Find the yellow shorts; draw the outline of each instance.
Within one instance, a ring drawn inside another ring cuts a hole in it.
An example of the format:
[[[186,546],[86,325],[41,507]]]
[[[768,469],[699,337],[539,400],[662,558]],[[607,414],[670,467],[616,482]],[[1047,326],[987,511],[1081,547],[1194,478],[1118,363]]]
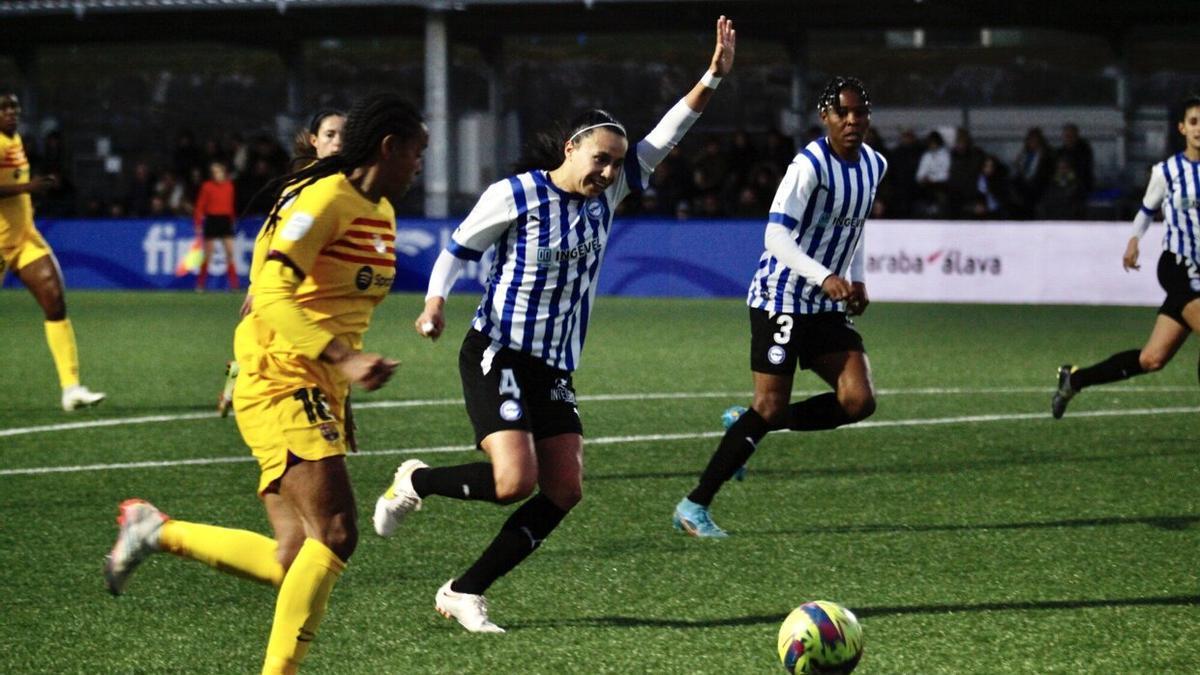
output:
[[[52,254],[52,250],[35,227],[29,226],[14,244],[0,246],[0,277],[9,270],[18,270],[44,257]]]
[[[321,387],[308,383],[297,383],[289,389],[288,382],[264,381],[259,374],[248,375],[243,371],[239,375],[235,389],[234,402],[237,423],[243,439],[258,462],[261,473],[257,492],[261,494],[282,477],[289,467],[301,461],[313,461],[347,454],[344,426],[344,395],[330,397]]]

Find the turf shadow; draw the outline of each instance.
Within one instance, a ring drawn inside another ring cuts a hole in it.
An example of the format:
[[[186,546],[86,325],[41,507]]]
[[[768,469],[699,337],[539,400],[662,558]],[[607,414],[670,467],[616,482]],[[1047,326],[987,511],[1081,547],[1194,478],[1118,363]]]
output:
[[[1200,524],[1200,514],[1181,514],[1179,515],[1088,518],[1004,523],[907,525],[903,524],[868,524],[810,528],[791,530],[738,530],[737,535],[750,536],[758,535],[769,536],[803,534],[844,534],[972,531],[1041,529],[1143,525],[1166,531],[1183,531]]]
[[[779,469],[759,469],[750,464],[748,481],[758,477],[791,479],[882,475],[926,475],[959,474],[965,471],[994,469],[998,468],[1060,464],[1078,464],[1099,463],[1132,459],[1144,460],[1148,459],[1200,455],[1200,448],[1182,447],[1154,452],[1141,451],[1100,455],[1075,455],[1062,453],[1048,454],[1026,454],[988,459],[974,459],[967,461],[941,462],[921,462],[873,466],[855,465],[787,470]],[[697,466],[695,470],[684,471],[624,473],[589,473],[585,476],[588,481],[626,480],[652,480],[682,478],[695,479],[703,467]],[[1163,438],[1162,443],[1177,443],[1177,439]]]
[[[854,607],[853,611],[859,618],[921,614],[938,614],[967,612],[1062,610],[1149,606],[1200,606],[1200,594],[1155,597],[1065,600],[1024,601]],[[539,628],[572,626],[587,627],[700,629],[772,624],[778,624],[786,618],[786,614],[762,614],[702,620],[621,616],[603,616],[507,623],[510,628]]]

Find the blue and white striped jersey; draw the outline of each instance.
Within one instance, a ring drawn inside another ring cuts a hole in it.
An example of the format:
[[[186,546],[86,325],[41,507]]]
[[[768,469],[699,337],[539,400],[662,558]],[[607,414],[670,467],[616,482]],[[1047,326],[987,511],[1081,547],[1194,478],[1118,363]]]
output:
[[[795,269],[785,264],[768,250],[763,252],[749,289],[747,301],[749,306],[775,313],[810,314],[845,310],[845,303],[832,301],[822,290],[820,284],[830,274],[846,277],[853,259],[860,255],[865,221],[871,211],[877,188],[887,169],[886,159],[866,144],[862,144],[858,162],[845,162],[833,152],[826,138],[822,137],[808,144],[794,158],[778,188],[770,210],[768,222],[788,228],[796,245],[807,259],[804,269]],[[853,272],[861,274],[861,257]],[[863,281],[851,274],[850,281]]]
[[[448,251],[462,260],[478,260],[493,243],[497,249],[485,293],[471,326],[504,346],[535,356],[554,368],[572,371],[578,367],[597,287],[598,276],[616,205],[632,191],[643,191],[653,170],[666,154],[642,141],[625,155],[624,168],[607,190],[593,199],[561,190],[551,182],[546,171],[536,170],[513,176],[489,186],[469,215],[452,234]]]
[[[1164,216],[1166,230],[1162,248],[1196,264],[1200,264],[1200,169],[1200,162],[1191,161],[1181,152],[1154,166],[1141,208],[1142,216],[1148,227],[1148,219],[1161,208]]]

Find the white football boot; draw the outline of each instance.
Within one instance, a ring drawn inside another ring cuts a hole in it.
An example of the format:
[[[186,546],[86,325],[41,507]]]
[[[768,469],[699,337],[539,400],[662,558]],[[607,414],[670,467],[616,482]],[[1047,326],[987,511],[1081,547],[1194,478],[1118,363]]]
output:
[[[80,408],[94,406],[100,403],[106,398],[106,394],[101,392],[93,392],[83,385],[74,385],[68,387],[63,390],[61,401],[64,411],[73,411]]]
[[[390,536],[410,512],[420,510],[422,506],[422,500],[412,486],[412,474],[416,469],[428,468],[428,464],[416,459],[405,460],[398,468],[392,484],[385,493],[378,498],[373,517],[373,525],[377,534],[384,537]]]
[[[119,528],[117,539],[110,553],[106,556],[103,569],[106,584],[112,595],[120,595],[127,584],[130,576],[139,564],[152,553],[159,550],[159,536],[162,524],[169,518],[150,503],[140,499],[130,499],[120,503],[117,521]]]
[[[454,580],[450,579],[438,589],[435,599],[435,609],[446,618],[454,618],[471,633],[506,633],[504,629],[489,620],[488,614],[487,599],[482,595],[476,595],[454,592],[450,587]]]

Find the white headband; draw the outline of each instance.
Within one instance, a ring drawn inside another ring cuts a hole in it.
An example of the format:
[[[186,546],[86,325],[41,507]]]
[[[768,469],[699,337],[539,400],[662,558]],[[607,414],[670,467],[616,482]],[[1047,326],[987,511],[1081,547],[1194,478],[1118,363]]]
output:
[[[588,131],[603,127],[613,127],[620,130],[622,135],[626,135],[626,130],[621,124],[614,122],[605,122],[581,128],[576,132],[567,140],[573,142],[576,137]]]

